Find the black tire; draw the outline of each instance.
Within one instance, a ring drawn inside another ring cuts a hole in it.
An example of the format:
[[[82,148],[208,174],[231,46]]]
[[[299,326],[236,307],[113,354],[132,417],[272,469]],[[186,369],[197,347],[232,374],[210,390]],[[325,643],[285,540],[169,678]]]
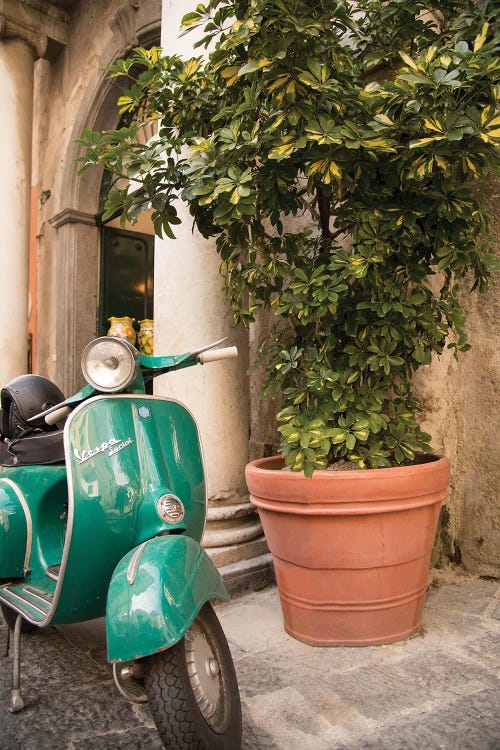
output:
[[[192,627],[182,640],[169,649],[146,658],[144,662],[145,685],[153,718],[164,746],[170,750],[239,750],[241,743],[241,705],[236,675],[229,647],[221,626],[210,604],[206,603],[200,611]],[[200,665],[205,667],[205,674],[199,669]]]
[[[18,613],[6,605],[1,602],[0,607],[4,619],[8,627],[13,631],[16,621]],[[37,628],[37,626],[23,619],[21,625],[21,633],[30,633],[34,632]]]

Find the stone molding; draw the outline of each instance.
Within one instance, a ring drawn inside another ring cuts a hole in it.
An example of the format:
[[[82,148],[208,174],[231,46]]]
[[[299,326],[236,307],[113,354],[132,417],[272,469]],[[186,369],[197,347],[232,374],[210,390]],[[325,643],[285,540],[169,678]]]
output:
[[[138,46],[139,42],[136,31],[136,11],[138,6],[128,4],[119,9],[109,24],[113,34],[120,39],[120,48],[123,52],[132,47]]]
[[[65,11],[41,0],[0,0],[0,38],[20,39],[28,43],[33,50],[36,58],[45,57],[49,58],[55,56],[57,52],[66,42],[69,16]]]
[[[255,506],[250,503],[248,496],[242,497],[233,493],[227,493],[228,497],[209,500],[207,512],[206,526],[201,543],[214,564],[219,568],[229,565],[251,565],[254,559],[269,552],[263,533],[262,526]]]
[[[96,222],[95,215],[81,211],[77,209],[66,208],[49,219],[49,222],[56,230],[68,223],[72,223],[90,225],[96,227]]]
[[[147,3],[143,0],[128,0],[115,14],[109,23],[110,28],[117,39],[119,43],[119,56],[125,55],[132,48],[141,45],[141,38],[150,26],[153,31],[157,25],[157,21],[161,16],[161,8],[158,2],[151,2],[151,0]]]
[[[67,23],[69,19],[69,14],[61,8],[55,6],[46,0],[17,0],[17,2],[20,6],[24,6],[53,19]]]
[[[26,42],[33,50],[36,57],[44,57],[46,53],[48,44],[48,39],[46,35],[41,33],[34,28],[9,19],[2,13],[0,13],[0,38],[15,39],[19,39]]]

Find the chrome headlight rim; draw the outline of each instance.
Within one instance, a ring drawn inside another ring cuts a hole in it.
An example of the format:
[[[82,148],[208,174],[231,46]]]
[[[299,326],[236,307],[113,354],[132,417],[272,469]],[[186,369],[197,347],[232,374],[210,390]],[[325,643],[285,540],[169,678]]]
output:
[[[93,340],[87,344],[82,353],[81,362],[81,367],[83,375],[86,381],[99,392],[106,393],[116,393],[124,390],[132,383],[136,376],[137,372],[137,366],[138,352],[133,346],[123,339],[111,336],[103,336]],[[96,355],[95,349],[104,349],[103,344],[113,347],[117,355],[121,355],[121,358],[116,357],[112,354],[105,357],[105,349],[100,359],[96,359],[97,363],[104,365],[107,360],[114,358],[117,360],[117,367],[121,367],[123,372],[122,376],[118,383],[111,385],[104,383],[97,378],[89,370],[89,359],[91,354]]]

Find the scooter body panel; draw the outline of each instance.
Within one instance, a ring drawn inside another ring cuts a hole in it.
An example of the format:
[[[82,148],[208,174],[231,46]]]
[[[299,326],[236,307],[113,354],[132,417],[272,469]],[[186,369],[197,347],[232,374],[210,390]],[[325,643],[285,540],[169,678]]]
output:
[[[65,465],[32,466],[1,468],[0,473],[0,517],[7,513],[9,525],[5,532],[5,538],[0,541],[0,558],[1,578],[5,579],[0,588],[0,599],[17,611],[21,611],[26,618],[38,624],[45,622],[52,608],[56,582],[47,576],[47,570],[61,561],[66,533],[68,494]],[[7,560],[16,555],[17,571],[9,567]],[[15,500],[17,504],[15,516],[9,516],[9,507],[15,506]]]
[[[25,576],[26,563],[29,558],[30,546],[28,539],[28,527],[30,519],[26,511],[26,502],[18,486],[11,480],[4,478],[0,472],[0,579],[16,578]]]
[[[65,449],[71,500],[67,536],[61,568],[61,584],[53,623],[72,622],[102,616],[105,612],[107,591],[115,566],[128,551],[144,541],[169,532],[184,532],[199,540],[203,532],[206,512],[206,498],[202,456],[197,427],[192,416],[182,404],[162,397],[121,395],[99,396],[85,402],[72,413],[65,428]],[[174,496],[182,502],[185,515],[176,522],[164,520],[157,509],[157,503],[163,496]]]
[[[0,562],[7,577],[19,579],[0,587],[0,598],[33,622],[40,625],[68,623],[90,619],[105,615],[108,586],[116,565],[130,549],[155,536],[171,532],[186,533],[199,541],[203,532],[206,513],[206,502],[203,463],[198,431],[192,416],[182,404],[172,400],[142,395],[133,396],[121,394],[91,398],[78,406],[68,418],[64,432],[66,465],[13,467],[0,470],[0,534],[8,534],[4,549],[0,546]],[[181,501],[184,515],[166,521],[157,503],[164,496],[173,496]]]
[[[186,536],[175,535],[157,537],[130,551],[117,565],[109,587],[106,618],[108,657],[109,661],[125,661],[143,657],[171,647],[186,634],[204,603],[214,597],[227,601],[230,597],[221,575],[207,555],[196,541]]]
[[[6,555],[10,555],[17,546],[22,550],[24,566],[21,576],[28,576],[37,584],[42,583],[46,577],[46,568],[60,561],[65,538],[68,492],[64,465],[49,466],[37,465],[31,466],[4,468],[0,469],[0,518],[5,510],[9,514],[8,506],[17,504],[16,521],[6,529],[5,543],[0,543],[0,568]],[[8,573],[4,576],[2,571],[1,578],[15,577]],[[19,531],[24,525],[26,530],[20,535]],[[25,520],[25,525],[21,520],[21,513]]]

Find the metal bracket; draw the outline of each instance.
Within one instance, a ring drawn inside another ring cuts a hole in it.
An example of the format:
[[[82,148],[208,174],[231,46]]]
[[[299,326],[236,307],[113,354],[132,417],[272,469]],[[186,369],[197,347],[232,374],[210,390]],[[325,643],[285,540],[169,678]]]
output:
[[[17,616],[13,633],[13,670],[12,679],[11,702],[9,709],[12,713],[16,713],[22,710],[25,704],[21,694],[20,683],[21,640],[21,635],[22,617],[19,613]]]

